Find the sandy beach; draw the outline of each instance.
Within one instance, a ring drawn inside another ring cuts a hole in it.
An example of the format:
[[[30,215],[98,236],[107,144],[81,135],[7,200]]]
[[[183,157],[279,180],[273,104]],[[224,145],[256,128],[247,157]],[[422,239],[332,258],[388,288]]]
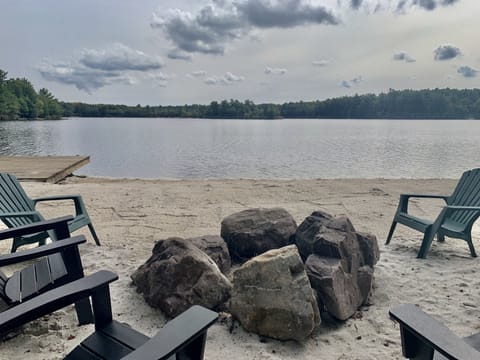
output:
[[[31,197],[61,194],[81,194],[103,245],[97,248],[86,228],[75,232],[86,234],[88,242],[80,247],[86,274],[106,268],[117,273],[120,279],[111,285],[114,317],[149,335],[153,335],[166,320],[162,313],[149,307],[131,285],[130,275],[149,257],[155,241],[171,236],[189,237],[220,233],[220,223],[225,216],[251,207],[283,207],[292,214],[299,225],[314,210],[323,210],[335,215],[346,214],[357,230],[376,234],[382,255],[375,269],[375,280],[370,306],[362,309],[355,318],[339,324],[324,324],[303,344],[260,339],[258,335],[246,333],[237,323],[232,333],[225,323],[217,323],[209,331],[205,358],[210,360],[237,359],[275,360],[280,359],[402,359],[398,325],[388,318],[388,309],[400,303],[415,303],[446,324],[461,337],[480,331],[478,259],[470,257],[467,244],[460,240],[447,238],[445,244],[434,243],[426,260],[415,259],[423,235],[399,224],[390,246],[383,245],[401,192],[450,194],[457,181],[450,179],[418,180],[349,179],[335,180],[212,180],[185,181],[84,178],[73,176],[58,184],[22,182]],[[77,327],[74,307],[69,307],[26,326],[18,336],[0,344],[0,359],[60,359],[92,331],[92,325]],[[424,217],[434,217],[439,212],[442,202],[414,200],[411,206],[413,212]],[[41,210],[48,218],[63,215],[72,209],[68,203],[42,205]],[[9,240],[0,244],[1,253],[9,252]],[[479,228],[475,226],[473,236],[478,249]]]

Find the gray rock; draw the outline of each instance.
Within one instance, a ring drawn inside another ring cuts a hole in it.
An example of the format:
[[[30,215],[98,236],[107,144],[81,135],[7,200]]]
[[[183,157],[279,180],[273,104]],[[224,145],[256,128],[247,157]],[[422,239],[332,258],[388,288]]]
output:
[[[242,211],[231,215],[223,219],[221,226],[221,236],[226,241],[232,259],[238,261],[242,262],[269,250],[279,248],[293,243],[296,229],[296,223],[292,216],[285,210],[281,208],[273,208],[269,209],[259,208]]]
[[[231,283],[221,272],[212,259],[189,241],[181,238],[169,238],[157,242],[152,251],[152,255],[145,264],[141,265],[131,277],[139,292],[143,294],[148,304],[161,310],[169,316],[173,318],[193,305],[201,305],[210,309],[216,309],[229,299],[231,291]]]
[[[366,265],[359,268],[357,275],[357,281],[358,285],[362,298],[362,304],[368,304],[368,300],[371,293],[373,282],[374,268],[368,265]]]
[[[329,314],[340,320],[346,320],[354,314],[363,301],[363,297],[359,288],[356,276],[346,272],[342,265],[343,263],[340,259],[323,257],[312,254],[306,260],[305,267],[312,286],[317,292],[318,297]]]
[[[373,267],[378,261],[380,257],[380,252],[376,236],[372,234],[360,232],[357,232],[357,238],[359,245],[361,253],[361,265],[368,265]]]
[[[224,274],[230,270],[231,266],[231,261],[230,256],[227,245],[223,238],[217,235],[206,235],[204,236],[196,237],[187,239],[191,242],[206,254],[215,262],[221,271]]]
[[[231,314],[237,318],[246,330],[265,336],[281,340],[291,340],[304,341],[320,323],[320,319],[317,302],[307,276],[296,246],[292,245],[277,249],[268,251],[248,261],[235,271],[233,275],[233,286],[231,302]]]

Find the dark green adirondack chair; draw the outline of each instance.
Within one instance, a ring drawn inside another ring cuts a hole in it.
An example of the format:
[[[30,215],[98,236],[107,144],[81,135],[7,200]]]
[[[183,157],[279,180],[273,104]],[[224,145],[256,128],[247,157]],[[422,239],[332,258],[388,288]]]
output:
[[[395,229],[397,223],[400,223],[416,230],[424,233],[423,240],[417,258],[425,258],[436,234],[439,242],[444,241],[446,236],[465,240],[468,244],[472,256],[476,257],[471,235],[472,226],[480,215],[480,169],[473,169],[463,173],[452,195],[401,194],[397,210],[394,216],[390,230],[385,244],[389,244]],[[432,221],[416,217],[408,213],[408,202],[410,198],[426,198],[443,199],[446,203],[436,220]]]
[[[7,173],[0,173],[0,219],[7,227],[12,228],[44,220],[46,219],[35,209],[36,203],[44,201],[67,200],[73,200],[75,209],[75,216],[69,223],[69,231],[72,232],[84,226],[88,226],[93,237],[98,246],[100,243],[93,226],[82,199],[80,195],[69,195],[53,196],[37,198],[32,199],[28,197],[23,188],[15,176]],[[13,240],[11,252],[15,252],[18,247],[27,244],[38,243],[44,246],[46,238],[50,238],[55,241],[55,234],[51,231],[25,236],[18,237]]]
[[[109,284],[119,278],[116,274],[105,270],[100,271],[44,293],[15,307],[0,313],[0,334],[5,334],[15,328],[65,307],[75,302],[85,300],[93,306],[94,332],[85,339],[63,359],[72,360],[203,360],[208,328],[217,321],[218,314],[198,305],[193,306],[167,323],[156,335],[150,338],[135,330],[127,324],[119,322],[113,319]]]

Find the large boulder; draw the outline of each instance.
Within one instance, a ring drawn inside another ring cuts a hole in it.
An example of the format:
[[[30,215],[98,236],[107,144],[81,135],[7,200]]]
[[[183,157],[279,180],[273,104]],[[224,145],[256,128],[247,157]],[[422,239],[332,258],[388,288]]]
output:
[[[335,217],[322,211],[316,211],[306,218],[298,228],[296,234],[296,243],[302,257],[305,261],[305,267],[313,288],[315,289],[322,304],[331,315],[341,320],[346,320],[354,314],[362,303],[366,303],[372,286],[373,278],[373,267],[379,259],[379,251],[376,237],[371,234],[356,232],[350,220],[344,216]]]
[[[231,215],[223,219],[221,226],[221,236],[226,241],[231,256],[233,260],[242,262],[272,249],[276,249],[293,243],[297,226],[295,221],[291,215],[284,209],[280,208],[257,208],[242,211]]]
[[[231,301],[231,312],[239,321],[246,330],[265,336],[281,340],[293,340],[304,341],[320,323],[320,317],[317,302],[305,271],[304,266],[295,245],[291,245],[282,248],[268,251],[246,262],[233,272],[233,287]]]
[[[186,239],[191,242],[206,254],[215,262],[221,271],[224,274],[230,270],[231,266],[231,260],[227,245],[223,238],[217,235],[207,235],[203,236]]]
[[[229,299],[231,291],[231,283],[221,272],[215,262],[190,241],[180,238],[170,238],[156,242],[152,251],[152,255],[145,264],[141,265],[131,277],[139,292],[143,294],[148,304],[161,310],[169,316],[173,318],[193,305],[200,305],[212,309],[217,309]]]

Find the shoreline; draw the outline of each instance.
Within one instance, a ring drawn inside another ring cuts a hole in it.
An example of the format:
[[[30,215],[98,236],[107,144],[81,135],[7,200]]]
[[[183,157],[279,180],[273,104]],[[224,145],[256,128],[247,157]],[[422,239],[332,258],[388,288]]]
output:
[[[74,233],[85,233],[88,242],[80,247],[86,275],[105,268],[116,272],[120,279],[111,285],[114,318],[152,336],[166,320],[163,314],[149,307],[131,285],[130,276],[149,256],[156,240],[172,236],[189,237],[220,233],[220,221],[232,213],[252,207],[284,207],[299,224],[314,210],[324,210],[334,215],[347,214],[357,230],[376,234],[382,256],[375,268],[375,277],[370,306],[361,309],[358,316],[343,323],[324,324],[303,344],[262,339],[257,335],[247,333],[236,323],[231,334],[226,323],[219,322],[208,332],[205,359],[220,360],[229,356],[239,360],[316,359],[402,359],[398,325],[388,318],[388,309],[401,303],[414,303],[443,322],[461,337],[475,332],[480,312],[477,308],[477,286],[478,258],[471,258],[466,242],[449,238],[442,244],[434,243],[426,260],[415,259],[421,240],[421,233],[399,225],[390,245],[386,246],[384,242],[401,193],[433,193],[450,194],[458,179],[346,179],[274,180],[232,179],[192,180],[126,179],[72,176],[57,184],[21,182],[30,197],[66,194],[81,194],[102,243],[98,248],[85,228]],[[70,307],[26,326],[20,335],[0,344],[0,355],[11,360],[57,359],[66,354],[92,331],[92,325],[77,327],[74,309]],[[413,201],[411,210],[424,217],[436,217],[442,202]],[[69,213],[70,205],[63,203],[59,205],[44,205],[39,209],[47,218]],[[479,229],[475,224],[473,233],[474,243],[478,249]],[[9,241],[0,244],[1,251],[8,252]]]

